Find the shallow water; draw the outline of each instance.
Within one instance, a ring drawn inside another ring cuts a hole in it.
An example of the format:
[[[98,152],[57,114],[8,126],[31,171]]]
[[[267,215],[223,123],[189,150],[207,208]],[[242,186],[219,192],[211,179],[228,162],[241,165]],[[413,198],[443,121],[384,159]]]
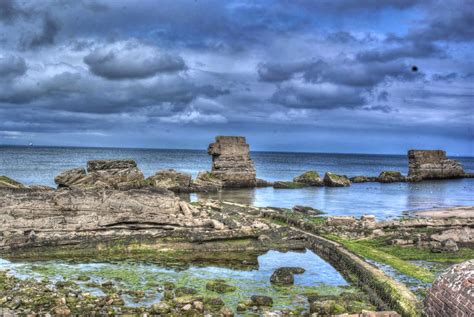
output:
[[[231,191],[225,191],[217,195],[194,195],[190,198],[204,197],[221,198],[233,201],[260,206],[291,207],[297,204],[313,206],[330,214],[343,214],[359,216],[365,214],[374,214],[380,219],[399,216],[405,211],[409,210],[464,205],[474,205],[474,179],[462,179],[460,180],[432,181],[412,184],[408,183],[383,184],[375,183],[354,184],[349,188],[309,188],[288,190],[267,188]],[[211,169],[211,158],[205,151],[136,149],[34,147],[2,147],[0,149],[0,175],[6,175],[27,184],[41,184],[54,186],[54,177],[62,171],[67,169],[86,165],[87,160],[127,158],[135,159],[146,176],[150,176],[158,170],[171,168],[190,173],[196,176],[199,171]],[[251,152],[255,164],[258,177],[272,181],[279,180],[288,180],[308,170],[315,170],[322,174],[329,171],[350,176],[361,175],[375,176],[384,170],[398,170],[406,175],[408,162],[405,155],[381,155],[301,153]],[[470,157],[455,158],[460,160],[466,171],[474,172],[474,158]]]
[[[302,294],[317,290],[321,294],[337,294],[343,291],[350,291],[348,283],[334,268],[311,251],[307,250],[303,252],[290,252],[270,251],[258,257],[258,269],[243,270],[212,266],[191,266],[181,270],[166,268],[153,263],[137,261],[122,261],[90,263],[59,261],[12,262],[5,260],[0,260],[0,270],[9,269],[11,273],[20,278],[47,278],[54,283],[63,280],[76,280],[80,276],[88,276],[91,280],[79,282],[84,291],[100,296],[104,294],[100,287],[91,287],[90,283],[100,284],[109,281],[113,282],[114,287],[126,291],[143,290],[147,294],[143,297],[138,298],[123,292],[122,297],[128,306],[148,306],[160,301],[162,294],[160,286],[166,281],[175,283],[178,287],[183,286],[195,288],[200,294],[209,293],[205,288],[207,281],[215,279],[224,279],[230,284],[237,287],[237,291],[221,295],[216,293],[231,307],[235,307],[240,300],[248,299],[254,294],[271,296],[275,302],[274,309],[284,308],[305,307],[307,300]],[[295,285],[291,287],[274,287],[269,281],[274,270],[283,266],[295,266],[304,268],[307,272],[295,276]]]

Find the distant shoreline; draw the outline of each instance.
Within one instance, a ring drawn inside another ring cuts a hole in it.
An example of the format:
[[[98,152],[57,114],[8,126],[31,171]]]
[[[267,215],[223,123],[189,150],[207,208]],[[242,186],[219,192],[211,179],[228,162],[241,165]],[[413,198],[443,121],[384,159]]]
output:
[[[459,218],[474,218],[474,206],[459,206],[455,207],[444,207],[425,210],[417,211],[411,214],[419,217],[436,218],[450,218],[454,217]]]

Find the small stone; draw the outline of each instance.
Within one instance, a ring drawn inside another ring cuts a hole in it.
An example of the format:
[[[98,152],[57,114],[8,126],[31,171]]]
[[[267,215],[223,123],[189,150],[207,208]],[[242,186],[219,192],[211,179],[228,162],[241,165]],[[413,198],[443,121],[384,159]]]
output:
[[[195,301],[194,303],[193,301],[193,307],[199,312],[203,312],[204,308],[203,302],[199,301]]]
[[[273,306],[273,300],[271,297],[262,295],[253,295],[252,297],[251,295],[252,305],[260,307],[260,306],[264,306],[269,307]]]
[[[169,305],[167,303],[163,302],[158,302],[160,303],[153,304],[151,308],[153,313],[164,314],[169,313],[171,309]]]
[[[191,310],[192,306],[191,304],[187,304],[183,306],[182,309],[183,311],[187,311]]]
[[[222,307],[220,311],[219,312],[219,316],[224,317],[233,317],[234,315],[233,311],[230,308],[226,307]]]

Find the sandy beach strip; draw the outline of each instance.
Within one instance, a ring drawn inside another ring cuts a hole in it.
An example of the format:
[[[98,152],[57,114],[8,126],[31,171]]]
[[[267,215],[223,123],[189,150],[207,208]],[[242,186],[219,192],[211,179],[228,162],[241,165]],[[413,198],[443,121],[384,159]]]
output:
[[[461,207],[438,208],[428,210],[418,211],[413,214],[416,216],[422,217],[439,218],[448,218],[452,217],[465,218],[474,218],[474,206],[463,206]]]

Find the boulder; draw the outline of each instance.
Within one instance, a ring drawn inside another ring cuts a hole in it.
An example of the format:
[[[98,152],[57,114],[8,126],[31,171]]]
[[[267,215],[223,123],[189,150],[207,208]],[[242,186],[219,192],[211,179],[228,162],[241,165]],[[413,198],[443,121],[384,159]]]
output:
[[[325,176],[324,177],[324,183],[326,186],[333,187],[343,187],[350,186],[351,183],[347,176],[334,174],[330,172],[326,172]]]
[[[406,180],[405,178],[400,172],[396,171],[384,171],[380,173],[377,179],[378,182],[384,183],[403,182]]]
[[[99,189],[103,188],[124,190],[141,188],[145,186],[144,174],[138,169],[136,163],[132,160],[95,160],[87,162],[87,171],[82,168],[77,168],[69,170],[63,172],[54,179],[59,188],[67,187],[68,188],[73,188],[90,189],[95,188]]]
[[[293,179],[293,182],[307,184],[305,185],[312,186],[324,186],[324,182],[316,171],[308,171],[298,176]]]
[[[462,166],[457,160],[447,159],[445,151],[439,150],[409,150],[408,153],[409,168],[408,179],[410,181],[419,181],[427,179],[438,179],[457,178],[464,177],[465,174]]]
[[[273,187],[277,189],[297,189],[309,186],[307,184],[294,182],[288,181],[277,181],[273,183]]]
[[[369,182],[369,178],[366,176],[353,176],[355,177],[351,177],[350,180],[353,183],[362,183]]]
[[[281,267],[274,271],[270,279],[270,283],[277,285],[293,285],[294,283],[294,274],[301,274],[305,272],[306,271],[302,268],[296,267]]]
[[[6,176],[0,176],[0,188],[8,188],[15,189],[26,188],[24,185]]]
[[[212,157],[212,170],[211,172],[214,176],[222,181],[222,186],[228,188],[256,187],[256,172],[253,162],[250,157],[249,146],[246,142],[245,137],[231,136],[216,136],[216,142],[210,144],[208,148],[208,152]]]
[[[174,192],[178,192],[185,193],[190,192],[192,179],[191,175],[184,173],[176,171],[173,169],[166,170],[161,170],[157,172],[153,176],[146,178],[146,183],[154,187],[158,187],[165,188]]]

